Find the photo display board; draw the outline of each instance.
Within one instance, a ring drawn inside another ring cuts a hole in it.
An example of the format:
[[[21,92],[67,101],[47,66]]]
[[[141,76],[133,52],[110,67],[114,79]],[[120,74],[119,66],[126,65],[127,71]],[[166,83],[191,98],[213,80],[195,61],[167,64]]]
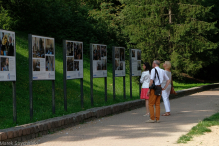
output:
[[[107,77],[107,46],[102,44],[92,44],[92,48],[93,64],[93,76],[94,78],[103,77]]]
[[[137,49],[131,49],[132,54],[131,52],[132,58],[132,76],[141,76],[141,50]]]
[[[33,76],[33,80],[55,80],[55,45],[54,38],[52,38],[41,36],[32,35],[32,54]]]
[[[125,48],[123,47],[115,47],[114,50],[115,48],[114,53],[115,51],[114,55],[115,59],[114,57],[115,61],[115,76],[117,77],[121,76],[125,76]]]
[[[4,30],[0,29],[0,51],[1,49],[0,56],[0,81],[16,81],[16,54],[15,37],[15,32]]]
[[[70,41],[66,40],[66,70],[67,68],[66,74],[66,78],[68,79],[72,79],[83,78],[83,42],[74,41]]]

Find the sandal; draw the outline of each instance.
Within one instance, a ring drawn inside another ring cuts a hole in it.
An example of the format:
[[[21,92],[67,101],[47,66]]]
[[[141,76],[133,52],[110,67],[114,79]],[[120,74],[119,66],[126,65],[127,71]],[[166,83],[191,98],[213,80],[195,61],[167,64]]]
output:
[[[149,116],[149,113],[146,114],[142,116]]]
[[[165,113],[161,116],[170,116],[170,114],[169,113]]]

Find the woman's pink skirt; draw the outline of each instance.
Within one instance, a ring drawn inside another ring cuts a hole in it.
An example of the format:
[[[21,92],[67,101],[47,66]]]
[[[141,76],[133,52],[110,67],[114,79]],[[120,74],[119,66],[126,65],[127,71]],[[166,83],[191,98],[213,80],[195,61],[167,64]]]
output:
[[[147,96],[147,91],[148,93],[149,88],[142,88],[141,93],[140,99],[149,99],[149,96]]]

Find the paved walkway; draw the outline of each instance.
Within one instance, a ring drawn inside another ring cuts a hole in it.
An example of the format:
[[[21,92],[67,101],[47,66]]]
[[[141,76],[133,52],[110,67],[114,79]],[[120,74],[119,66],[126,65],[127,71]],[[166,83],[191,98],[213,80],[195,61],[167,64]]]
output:
[[[144,123],[149,117],[142,117],[145,112],[145,108],[142,108],[100,119],[73,127],[48,135],[42,137],[34,139],[38,144],[40,146],[107,146],[141,146],[145,145],[150,146],[165,146],[176,145],[176,142],[181,135],[185,134],[194,126],[201,120],[219,111],[219,88],[211,90],[202,92],[172,100],[170,101],[171,105],[171,116],[167,117],[161,117],[160,123]],[[164,109],[163,103],[161,103],[161,114],[165,112]]]

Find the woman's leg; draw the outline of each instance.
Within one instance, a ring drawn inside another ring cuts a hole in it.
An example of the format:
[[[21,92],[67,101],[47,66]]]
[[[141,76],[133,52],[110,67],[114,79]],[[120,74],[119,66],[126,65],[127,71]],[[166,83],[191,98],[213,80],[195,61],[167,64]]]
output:
[[[149,103],[148,99],[145,99],[146,112],[146,114],[149,114],[149,107],[148,103]]]
[[[167,112],[170,112],[169,101],[168,96],[169,98],[168,92],[167,94],[166,90],[163,90],[162,92],[162,96],[165,108],[167,114]]]

